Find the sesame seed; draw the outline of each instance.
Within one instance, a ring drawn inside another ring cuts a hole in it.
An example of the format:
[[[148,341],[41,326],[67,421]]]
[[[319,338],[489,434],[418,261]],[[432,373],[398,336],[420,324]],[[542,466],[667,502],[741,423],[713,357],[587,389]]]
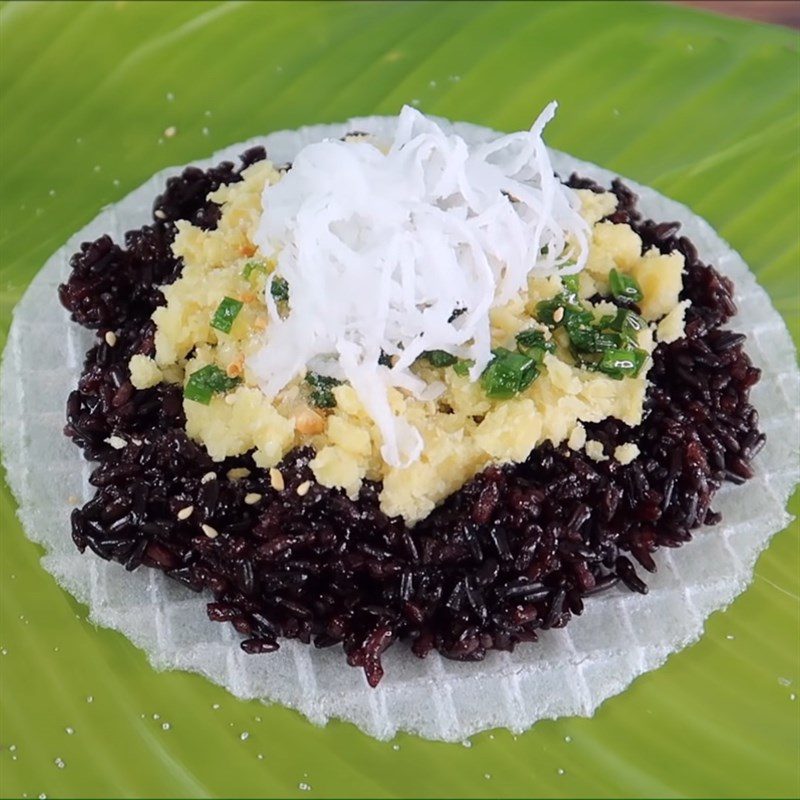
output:
[[[305,496],[309,492],[311,485],[311,481],[307,480],[302,483],[297,487],[296,492],[298,496]]]
[[[166,214],[160,209],[158,209],[154,211],[154,216],[158,219],[166,219]]]
[[[208,538],[213,539],[218,536],[218,531],[210,525],[204,524],[201,527],[204,533]]]
[[[559,307],[553,314],[553,318],[554,322],[561,322],[564,316],[564,311],[563,307]]]
[[[258,493],[248,493],[244,499],[245,504],[249,505],[253,505],[257,503],[262,499],[262,495]]]
[[[114,347],[117,342],[117,338],[116,334],[112,331],[107,331],[104,337],[105,341],[110,347]]]
[[[185,520],[189,518],[194,511],[194,507],[191,505],[188,506],[181,509],[177,512],[177,518],[180,520]]]
[[[229,480],[236,480],[247,477],[251,474],[249,469],[245,468],[233,468],[227,471],[227,476]]]
[[[67,503],[70,505],[75,505],[78,503],[79,499],[76,495],[72,494],[70,494],[67,499]]]
[[[272,488],[278,491],[283,491],[285,484],[282,474],[278,469],[273,467],[269,471],[270,480]]]
[[[202,476],[201,480],[201,484],[205,484],[217,478],[217,474],[213,471],[209,471]]]
[[[175,136],[177,132],[177,128],[174,126],[168,126],[164,131],[163,135],[167,138],[171,138]]]
[[[105,441],[108,444],[113,448],[119,450],[124,449],[126,445],[126,441],[122,438],[118,436],[111,436],[105,439]]]

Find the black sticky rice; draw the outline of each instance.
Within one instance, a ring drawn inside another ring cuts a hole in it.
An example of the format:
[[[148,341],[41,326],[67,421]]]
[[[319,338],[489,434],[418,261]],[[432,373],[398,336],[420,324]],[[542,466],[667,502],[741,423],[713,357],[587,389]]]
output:
[[[220,185],[240,180],[241,168],[266,157],[262,148],[246,151],[238,168],[228,161],[206,172],[191,167],[169,182],[154,204],[153,224],[128,233],[122,248],[106,236],[85,245],[71,260],[72,274],[58,295],[76,322],[97,332],[97,341],[87,353],[82,376],[68,400],[66,433],[97,466],[91,476],[95,497],[72,513],[72,536],[77,547],[122,563],[128,570],[152,566],[196,591],[210,590],[209,618],[233,623],[248,654],[277,650],[280,638],[295,638],[318,647],[342,644],[349,665],[362,667],[373,687],[382,678],[381,654],[396,640],[406,641],[419,658],[434,650],[451,659],[480,661],[490,649],[512,650],[518,642],[535,641],[540,630],[563,627],[589,597],[619,583],[636,593],[648,591],[635,566],[653,572],[656,549],[684,545],[698,526],[720,522],[710,503],[722,481],[742,482],[752,476],[750,463],[765,441],[747,395],[760,376],[742,349],[743,335],[720,328],[736,312],[731,281],[703,263],[676,223],[642,220],[634,194],[617,180],[612,186],[620,204],[610,220],[632,225],[648,248],[681,252],[687,261],[682,297],[689,300],[685,338],[655,350],[644,422],[634,430],[612,418],[586,427],[610,457],[618,444],[636,441],[642,455],[625,467],[613,459],[598,463],[565,447],[539,446],[524,463],[485,469],[413,529],[379,511],[379,484],[366,483],[356,501],[314,482],[306,495],[298,496],[296,487],[313,477],[308,465],[313,453],[307,448],[291,452],[279,466],[287,486],[278,493],[248,454],[217,463],[185,434],[181,390],[168,384],[136,391],[126,366],[133,353],[154,354],[153,309],[164,301],[158,287],[176,280],[183,264],[169,251],[178,218],[213,230],[221,212],[205,196]],[[598,185],[573,175],[569,185],[601,191]],[[250,469],[246,477],[227,477],[232,468]],[[125,441],[119,450],[105,442],[112,435]],[[255,505],[243,502],[249,492],[263,495]],[[193,506],[189,518],[178,520],[178,511]],[[214,539],[203,533],[202,524],[219,532]],[[117,337],[113,347],[105,338],[110,331]]]

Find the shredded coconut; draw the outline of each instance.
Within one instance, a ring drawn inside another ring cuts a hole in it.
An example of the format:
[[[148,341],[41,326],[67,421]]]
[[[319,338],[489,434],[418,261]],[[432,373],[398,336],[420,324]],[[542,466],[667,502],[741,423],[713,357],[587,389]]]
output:
[[[289,311],[281,314],[267,286],[266,302],[270,316],[263,347],[248,361],[267,397],[272,397],[307,368],[327,376],[349,381],[382,434],[382,458],[392,466],[405,466],[418,459],[423,445],[419,432],[391,410],[388,393],[394,386],[423,399],[434,399],[443,386],[424,382],[409,369],[424,351],[440,349],[474,362],[470,377],[477,380],[491,358],[489,311],[525,292],[529,275],[572,274],[583,268],[588,252],[588,225],[579,215],[580,198],[556,178],[541,133],[557,106],[549,104],[530,129],[470,148],[459,135],[446,135],[438,125],[408,105],[402,110],[393,142],[385,153],[369,139],[329,140],[304,147],[281,182],[266,187],[262,197],[263,213],[254,239],[265,257],[276,260],[276,271],[289,285]],[[378,363],[382,355],[392,358],[391,368]]]

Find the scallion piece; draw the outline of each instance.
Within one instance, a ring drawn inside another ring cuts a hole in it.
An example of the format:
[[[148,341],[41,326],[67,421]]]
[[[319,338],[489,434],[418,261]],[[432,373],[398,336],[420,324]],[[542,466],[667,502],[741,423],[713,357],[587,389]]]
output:
[[[341,385],[341,381],[331,377],[323,376],[313,372],[309,372],[305,379],[311,388],[310,397],[311,402],[319,408],[323,408],[328,409],[336,406],[336,401],[333,391],[334,387]]]
[[[516,339],[518,350],[522,353],[532,358],[538,366],[542,364],[546,352],[552,353],[555,352],[555,342],[551,340],[545,340],[543,332],[535,329],[521,331],[517,334]]]
[[[622,273],[615,269],[611,269],[609,276],[609,283],[613,296],[618,299],[625,299],[637,302],[643,298],[643,293],[637,281],[632,276]]]
[[[210,325],[214,328],[225,333],[229,333],[235,320],[243,306],[243,302],[227,296],[220,302],[213,316]]]
[[[641,369],[647,357],[646,351],[634,347],[634,349],[610,349],[605,351],[597,365],[596,369],[616,379],[621,379],[625,377],[635,377]]]
[[[620,308],[614,318],[604,317],[601,321],[601,326],[610,329],[619,333],[623,340],[633,345],[637,344],[639,332],[646,328],[646,323],[642,317],[627,309]]]
[[[214,365],[208,365],[191,374],[184,389],[185,398],[205,405],[209,404],[214,394],[228,391],[238,385],[241,379],[228,377],[223,370]]]
[[[539,374],[534,360],[530,357],[518,352],[513,352],[503,348],[499,348],[493,351],[493,358],[481,376],[481,384],[488,397],[495,399],[508,399],[527,388]]]
[[[578,274],[572,274],[568,275],[565,275],[560,278],[565,291],[572,302],[576,302],[578,297],[579,285],[579,278]]]
[[[277,302],[288,302],[289,298],[289,287],[287,281],[283,278],[279,276],[274,276],[270,285],[270,292],[273,298]]]
[[[428,361],[432,366],[441,368],[455,365],[459,361],[457,357],[443,350],[432,350],[430,351],[426,351],[421,354],[421,357]]]
[[[471,369],[474,365],[474,361],[467,359],[459,359],[453,366],[453,371],[461,377],[468,377]]]
[[[242,271],[242,276],[247,280],[249,280],[254,272],[267,274],[267,267],[264,263],[255,261],[248,261],[245,265]]]

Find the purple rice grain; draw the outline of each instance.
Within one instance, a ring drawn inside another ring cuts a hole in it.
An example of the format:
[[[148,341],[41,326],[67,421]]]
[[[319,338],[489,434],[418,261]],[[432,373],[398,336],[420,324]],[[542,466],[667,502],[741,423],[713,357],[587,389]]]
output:
[[[481,661],[489,650],[511,651],[520,642],[535,642],[539,630],[562,627],[583,610],[584,600],[619,584],[636,593],[648,591],[633,562],[652,573],[657,567],[652,555],[660,548],[685,545],[700,524],[717,524],[722,517],[711,509],[712,498],[724,480],[740,484],[753,475],[750,462],[766,441],[747,396],[760,375],[742,349],[745,336],[721,328],[735,312],[732,282],[702,262],[677,223],[642,220],[634,193],[618,180],[611,185],[619,204],[610,221],[632,225],[646,248],[682,253],[687,264],[681,298],[689,300],[684,338],[655,348],[643,424],[634,429],[613,418],[585,426],[608,455],[620,444],[636,441],[641,456],[626,466],[612,459],[599,463],[564,446],[541,445],[522,463],[487,467],[413,528],[379,510],[380,483],[365,482],[356,500],[317,484],[302,498],[295,488],[313,478],[309,465],[314,451],[298,447],[279,464],[288,492],[275,492],[267,471],[256,466],[250,453],[217,463],[186,435],[180,388],[165,384],[139,391],[132,386],[127,364],[133,354],[153,355],[155,327],[149,316],[164,300],[159,287],[178,278],[183,265],[170,250],[179,218],[213,230],[221,211],[206,195],[222,184],[236,182],[245,167],[267,156],[255,147],[242,156],[238,168],[228,161],[205,171],[190,167],[169,182],[153,206],[153,223],[126,235],[123,249],[106,236],[85,245],[72,257],[70,279],[59,287],[59,297],[76,322],[97,332],[97,342],[88,350],[78,385],[68,398],[66,433],[96,466],[90,479],[96,495],[70,518],[75,547],[123,564],[127,569],[156,568],[195,592],[209,591],[208,618],[234,624],[246,653],[272,653],[286,637],[323,647],[342,645],[348,664],[362,668],[372,687],[383,677],[381,653],[400,639],[421,659],[433,650],[458,661]],[[572,175],[569,186],[603,191],[596,183]],[[251,473],[235,481],[227,478],[228,470],[245,466]],[[111,436],[121,437],[126,445],[118,451],[105,442]],[[243,502],[249,492],[263,495],[257,506]],[[212,526],[219,534],[211,540],[200,525]],[[180,520],[176,513],[190,505],[193,513]],[[113,348],[104,341],[110,331],[117,337]],[[218,478],[202,482],[209,471]]]

